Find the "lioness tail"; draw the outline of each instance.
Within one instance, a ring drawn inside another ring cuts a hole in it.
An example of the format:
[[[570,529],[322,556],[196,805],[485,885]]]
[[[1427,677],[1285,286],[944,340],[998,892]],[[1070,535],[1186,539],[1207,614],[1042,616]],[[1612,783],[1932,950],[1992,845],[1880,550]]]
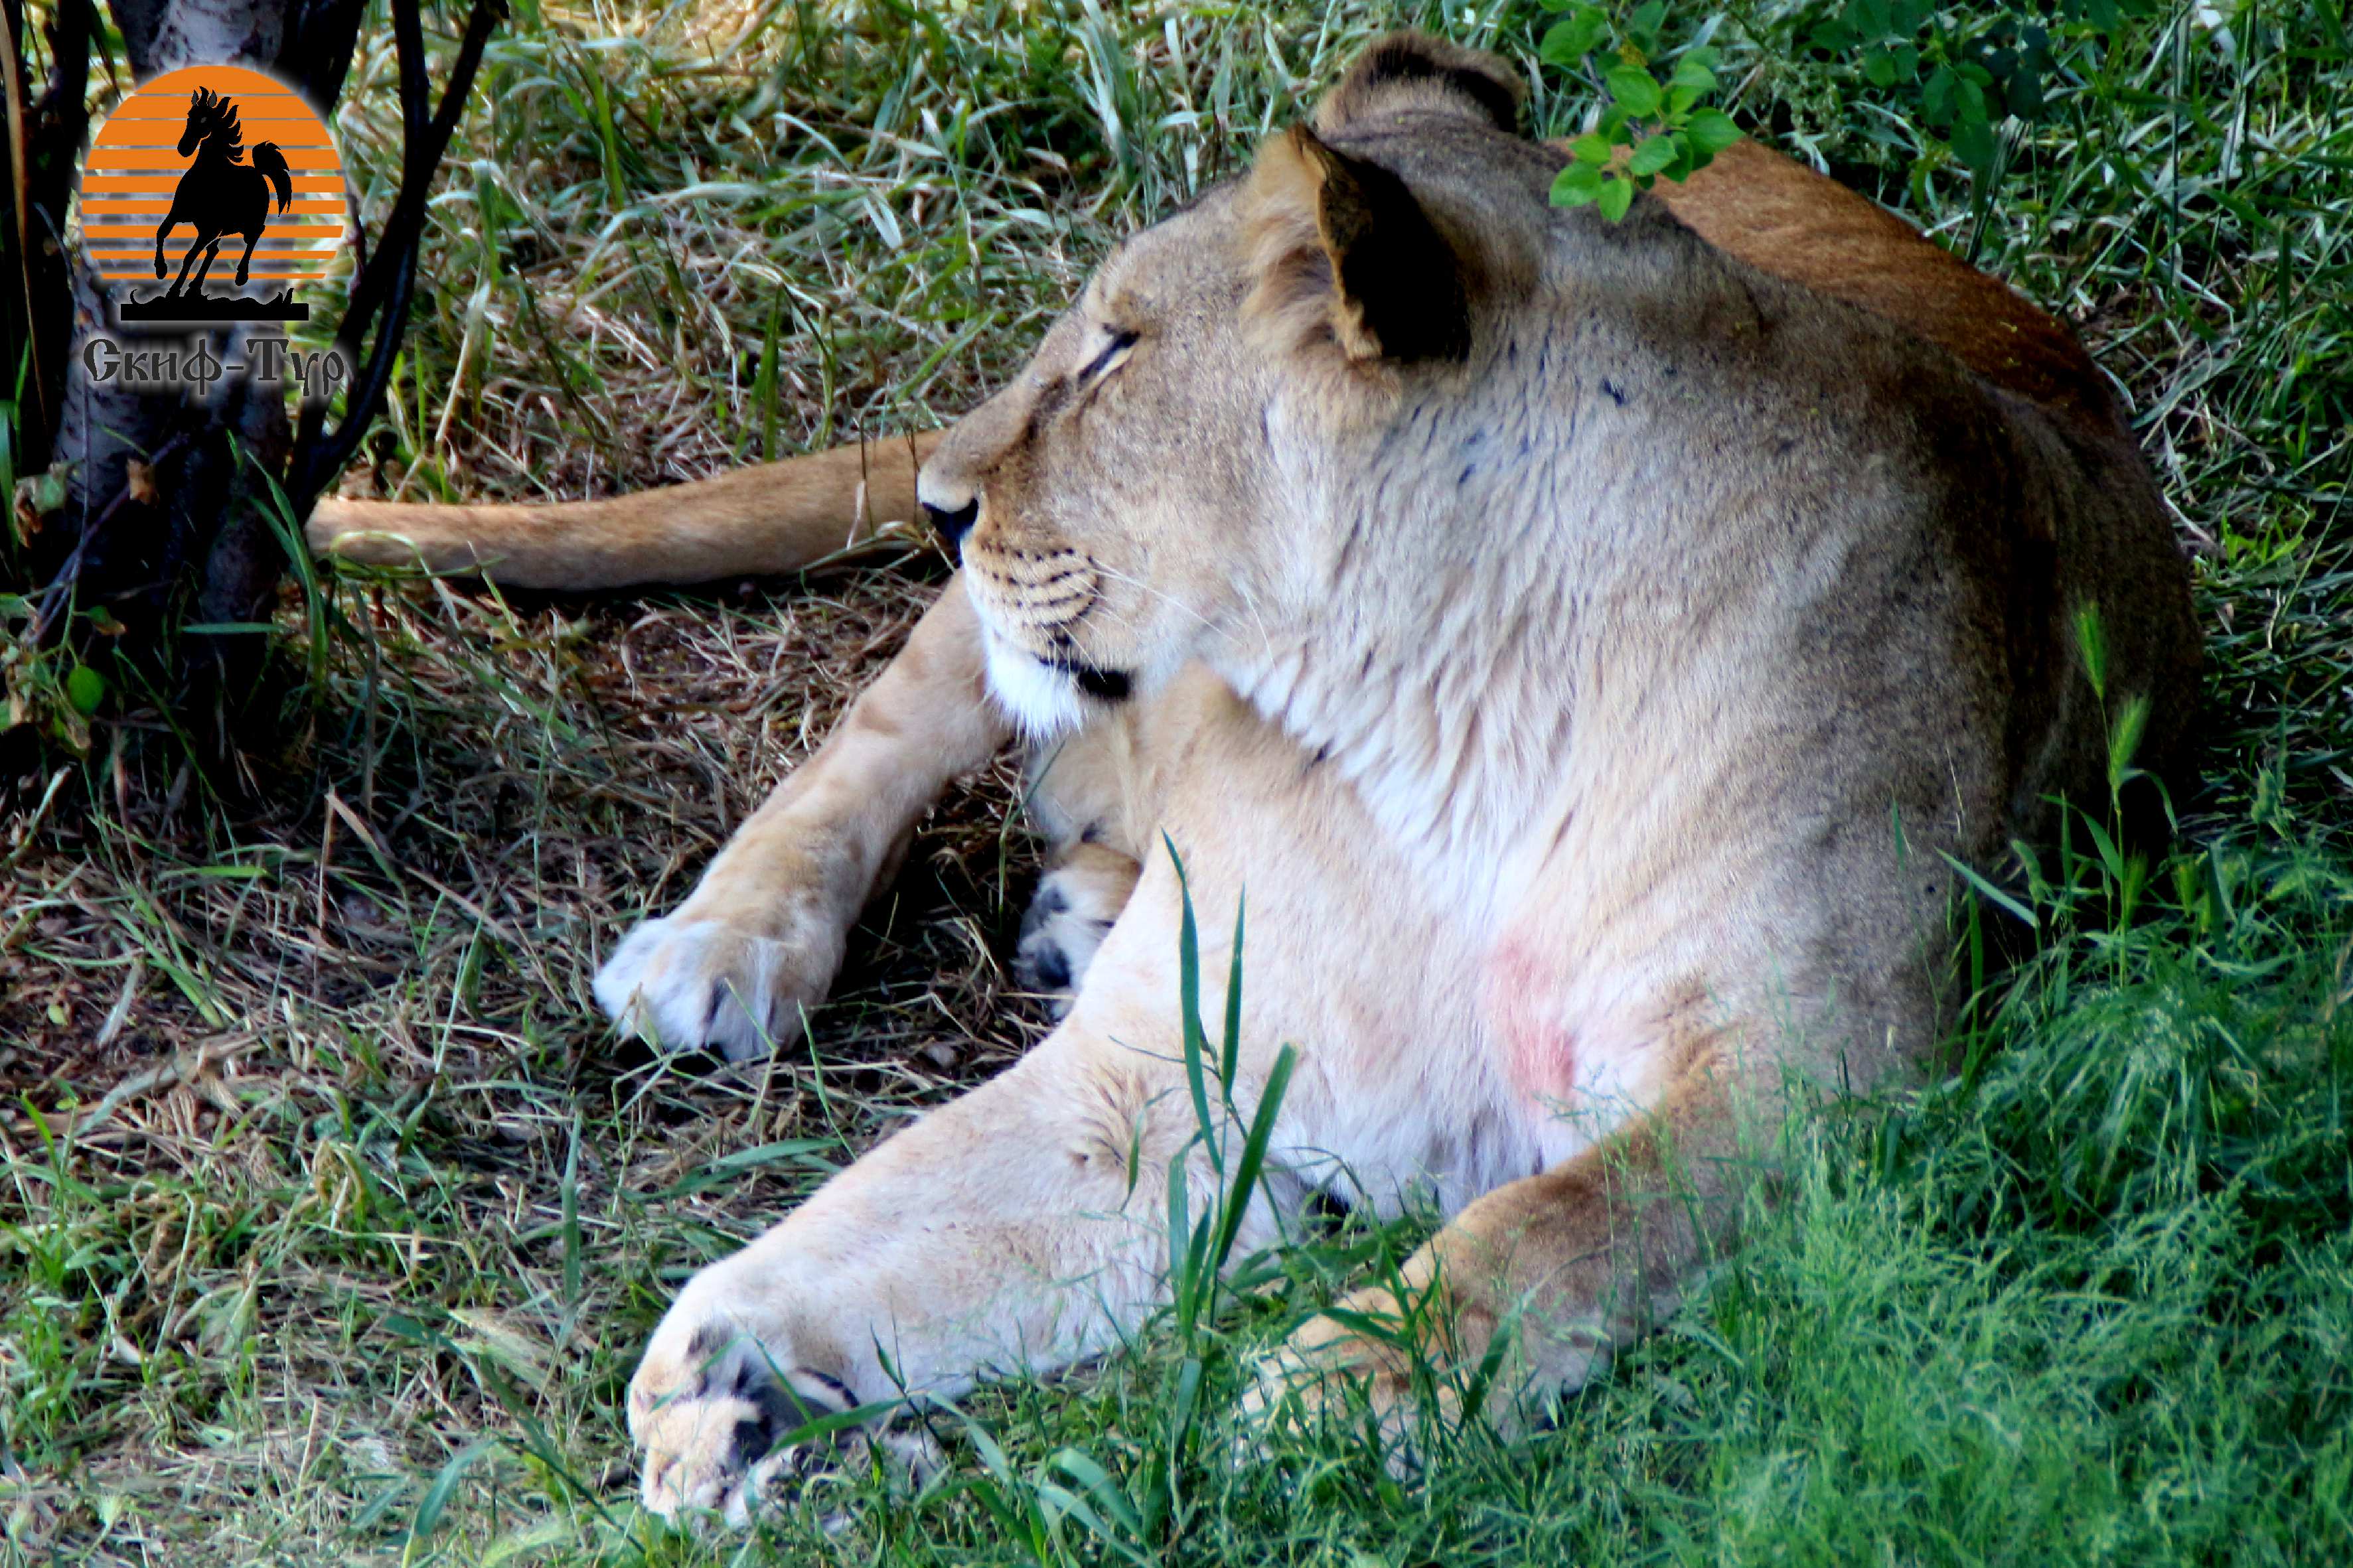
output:
[[[933,431],[846,445],[828,451],[724,473],[706,479],[607,499],[544,504],[448,505],[325,499],[319,502],[305,530],[313,551],[376,565],[418,564],[440,572],[478,571],[505,587],[586,590],[786,573],[872,544],[886,534],[902,538],[916,517],[915,474],[941,435]]]

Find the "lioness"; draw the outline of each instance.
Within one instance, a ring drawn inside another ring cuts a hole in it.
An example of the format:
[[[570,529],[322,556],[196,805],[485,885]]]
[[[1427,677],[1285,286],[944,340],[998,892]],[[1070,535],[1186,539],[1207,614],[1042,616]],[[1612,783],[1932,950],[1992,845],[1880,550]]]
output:
[[[1038,813],[1061,848],[1021,942],[1029,973],[1071,990],[1060,1026],[1018,1066],[883,1142],[754,1245],[691,1280],[653,1337],[627,1402],[651,1509],[744,1510],[783,1464],[775,1439],[814,1413],[1070,1363],[1112,1343],[1164,1297],[1167,1164],[1204,1162],[1179,1047],[1176,852],[1212,934],[1250,899],[1237,1109],[1249,1117],[1282,1042],[1301,1051],[1237,1254],[1269,1242],[1318,1193],[1390,1213],[1419,1189],[1451,1217],[1405,1272],[1412,1304],[1361,1290],[1264,1367],[1257,1405],[1319,1404],[1355,1385],[1387,1419],[1411,1395],[1407,1356],[1346,1324],[1404,1315],[1441,1367],[1504,1352],[1488,1413],[1508,1425],[1526,1392],[1576,1385],[1675,1299],[1769,1148],[1793,1081],[1868,1088],[1937,1040],[1957,863],[1995,869],[2012,838],[2046,836],[2065,794],[2105,805],[2108,718],[2145,696],[2144,767],[2179,756],[2198,666],[2186,572],[2152,483],[2094,369],[2063,330],[1855,196],[1752,146],[1611,222],[1546,203],[1560,155],[1514,134],[1523,86],[1502,61],[1411,34],[1371,47],[1303,125],[1268,142],[1249,174],[1118,247],[1014,383],[942,437],[735,476],[653,500],[544,510],[322,509],[313,538],[350,553],[481,563],[512,583],[583,585],[791,566],[920,501],[964,567],[834,737],[741,830],[683,906],[623,942],[597,981],[608,1009],[673,1041],[759,1049],[827,985],[849,923],[928,798],[1022,728],[1038,742]],[[2105,629],[2105,699],[2077,658],[2074,616],[2092,606]],[[1203,1012],[1220,1016],[1228,952],[1204,942]]]

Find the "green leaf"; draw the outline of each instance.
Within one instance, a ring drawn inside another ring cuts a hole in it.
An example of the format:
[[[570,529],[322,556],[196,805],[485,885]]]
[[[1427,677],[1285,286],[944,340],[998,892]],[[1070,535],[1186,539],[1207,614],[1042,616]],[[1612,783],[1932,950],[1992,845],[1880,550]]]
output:
[[[1063,1447],[1048,1461],[1050,1467],[1059,1468],[1083,1486],[1105,1515],[1124,1527],[1130,1538],[1140,1533],[1142,1522],[1132,1503],[1113,1476],[1092,1457],[1075,1447]]]
[[[1588,132],[1577,138],[1570,143],[1569,150],[1577,162],[1597,166],[1605,166],[1609,162],[1614,150],[1613,143],[1606,137],[1597,132]]]
[[[2007,107],[2011,114],[2022,120],[2035,121],[2043,118],[2047,105],[2042,90],[2040,71],[2023,63],[2010,78],[2006,92]]]
[[[65,687],[69,700],[76,710],[86,717],[94,714],[106,695],[106,681],[94,668],[83,664],[77,664],[66,677]]]
[[[1983,117],[1972,117],[1965,114],[1957,120],[1953,131],[1952,142],[1956,153],[1977,174],[1983,175],[1990,172],[1998,157],[1998,143],[1990,124]]]
[[[1239,1068],[1239,1054],[1240,1038],[1244,934],[1244,900],[1239,896],[1231,949],[1220,1062],[1221,1088],[1230,1108],[1230,1097]]]
[[[1293,1047],[1282,1045],[1269,1073],[1235,1169],[1233,1186],[1225,1205],[1208,1263],[1212,1271],[1223,1269],[1249,1208],[1284,1094],[1296,1063]]]
[[[1874,48],[1864,57],[1862,64],[1863,75],[1873,86],[1883,89],[1893,88],[1897,77],[1896,65],[1892,54],[1883,48]]]
[[[2092,838],[2103,867],[2111,878],[2120,882],[2125,880],[2126,861],[2114,837],[2088,813],[2079,813],[2081,825]]]
[[[1702,93],[1713,90],[1717,86],[1717,78],[1709,66],[1709,60],[1699,57],[1713,51],[1694,50],[1687,53],[1677,61],[1670,80],[1670,87],[1688,89]]]
[[[461,1451],[445,1465],[420,1500],[404,1544],[403,1562],[413,1561],[417,1548],[436,1531],[455,1488],[467,1469],[493,1447],[495,1439],[480,1438]]]
[[[1184,1066],[1195,1110],[1198,1127],[1210,1164],[1222,1175],[1224,1164],[1206,1088],[1207,1034],[1199,1016],[1199,963],[1198,929],[1185,865],[1166,831],[1162,836],[1179,883],[1181,909],[1179,940],[1179,1003]]]
[[[1659,84],[1648,70],[1621,64],[1605,72],[1605,82],[1613,98],[1629,114],[1638,118],[1648,118],[1656,114],[1664,98]]]
[[[1639,177],[1652,177],[1660,174],[1672,163],[1677,155],[1673,139],[1668,135],[1661,134],[1651,136],[1635,148],[1627,166],[1630,173]]]
[[[1742,132],[1729,115],[1719,110],[1707,109],[1695,111],[1683,128],[1695,154],[1702,163],[1714,157],[1742,138]]]
[[[1597,5],[1585,5],[1548,29],[1538,47],[1539,58],[1546,63],[1564,68],[1573,68],[1598,47],[1610,29],[1608,19]]]
[[[1942,127],[1949,124],[1954,111],[1956,79],[1949,67],[1939,65],[1928,77],[1922,89],[1923,109],[1928,121],[1934,126]]]
[[[1550,202],[1556,206],[1577,206],[1593,202],[1600,196],[1604,178],[1599,166],[1583,163],[1571,163],[1556,176],[1550,192]]]
[[[1626,30],[1630,38],[1646,54],[1656,53],[1658,35],[1665,18],[1666,7],[1663,0],[1647,0],[1630,17]]]
[[[1943,858],[1978,893],[2032,930],[2040,926],[2034,913],[2015,899],[1995,886],[1975,869],[1948,853],[1939,851]]]
[[[1632,184],[1624,177],[1609,180],[1604,185],[1596,200],[1603,216],[1613,222],[1622,219],[1630,208],[1634,190]]]

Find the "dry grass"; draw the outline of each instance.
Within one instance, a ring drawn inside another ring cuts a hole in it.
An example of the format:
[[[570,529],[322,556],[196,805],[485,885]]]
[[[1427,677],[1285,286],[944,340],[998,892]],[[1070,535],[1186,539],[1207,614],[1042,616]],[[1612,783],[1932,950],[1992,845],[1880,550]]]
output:
[[[92,769],[95,800],[72,777],[10,875],[0,1066],[16,1089],[0,1125],[16,1204],[61,1227],[11,1250],[100,1243],[107,1296],[45,1303],[75,1352],[50,1408],[26,1401],[9,1436],[17,1455],[73,1454],[21,1489],[19,1543],[82,1544],[103,1498],[129,1510],[113,1540],[127,1551],[153,1509],[161,1561],[237,1561],[300,1518],[323,1541],[378,1483],[437,1468],[460,1438],[493,1420],[459,1364],[426,1358],[386,1388],[383,1317],[480,1313],[485,1345],[522,1347],[521,1376],[575,1375],[592,1352],[607,1378],[644,1325],[661,1276],[718,1253],[910,1110],[1005,1063],[1036,1035],[1038,1011],[1008,995],[999,962],[1029,868],[1025,841],[1006,832],[1015,779],[1000,769],[945,802],[927,823],[807,1042],[752,1075],[657,1057],[599,1028],[587,990],[599,953],[642,915],[674,900],[732,824],[822,735],[850,693],[892,654],[929,591],[919,576],[881,570],[723,599],[517,605],[438,590],[356,593],[328,691],[242,802],[213,801],[126,740]],[[780,1142],[797,1145],[657,1212],[645,1204],[721,1159]],[[44,1181],[65,1146],[78,1205]],[[571,1250],[553,1237],[567,1203],[581,1226]]]

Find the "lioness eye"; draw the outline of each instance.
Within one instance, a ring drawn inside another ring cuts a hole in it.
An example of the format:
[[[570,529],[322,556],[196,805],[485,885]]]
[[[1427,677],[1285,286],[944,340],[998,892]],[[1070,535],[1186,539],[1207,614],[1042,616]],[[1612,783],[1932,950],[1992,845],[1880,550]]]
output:
[[[1085,381],[1103,373],[1137,341],[1137,334],[1131,331],[1112,330],[1106,346],[1079,372],[1078,380]]]

